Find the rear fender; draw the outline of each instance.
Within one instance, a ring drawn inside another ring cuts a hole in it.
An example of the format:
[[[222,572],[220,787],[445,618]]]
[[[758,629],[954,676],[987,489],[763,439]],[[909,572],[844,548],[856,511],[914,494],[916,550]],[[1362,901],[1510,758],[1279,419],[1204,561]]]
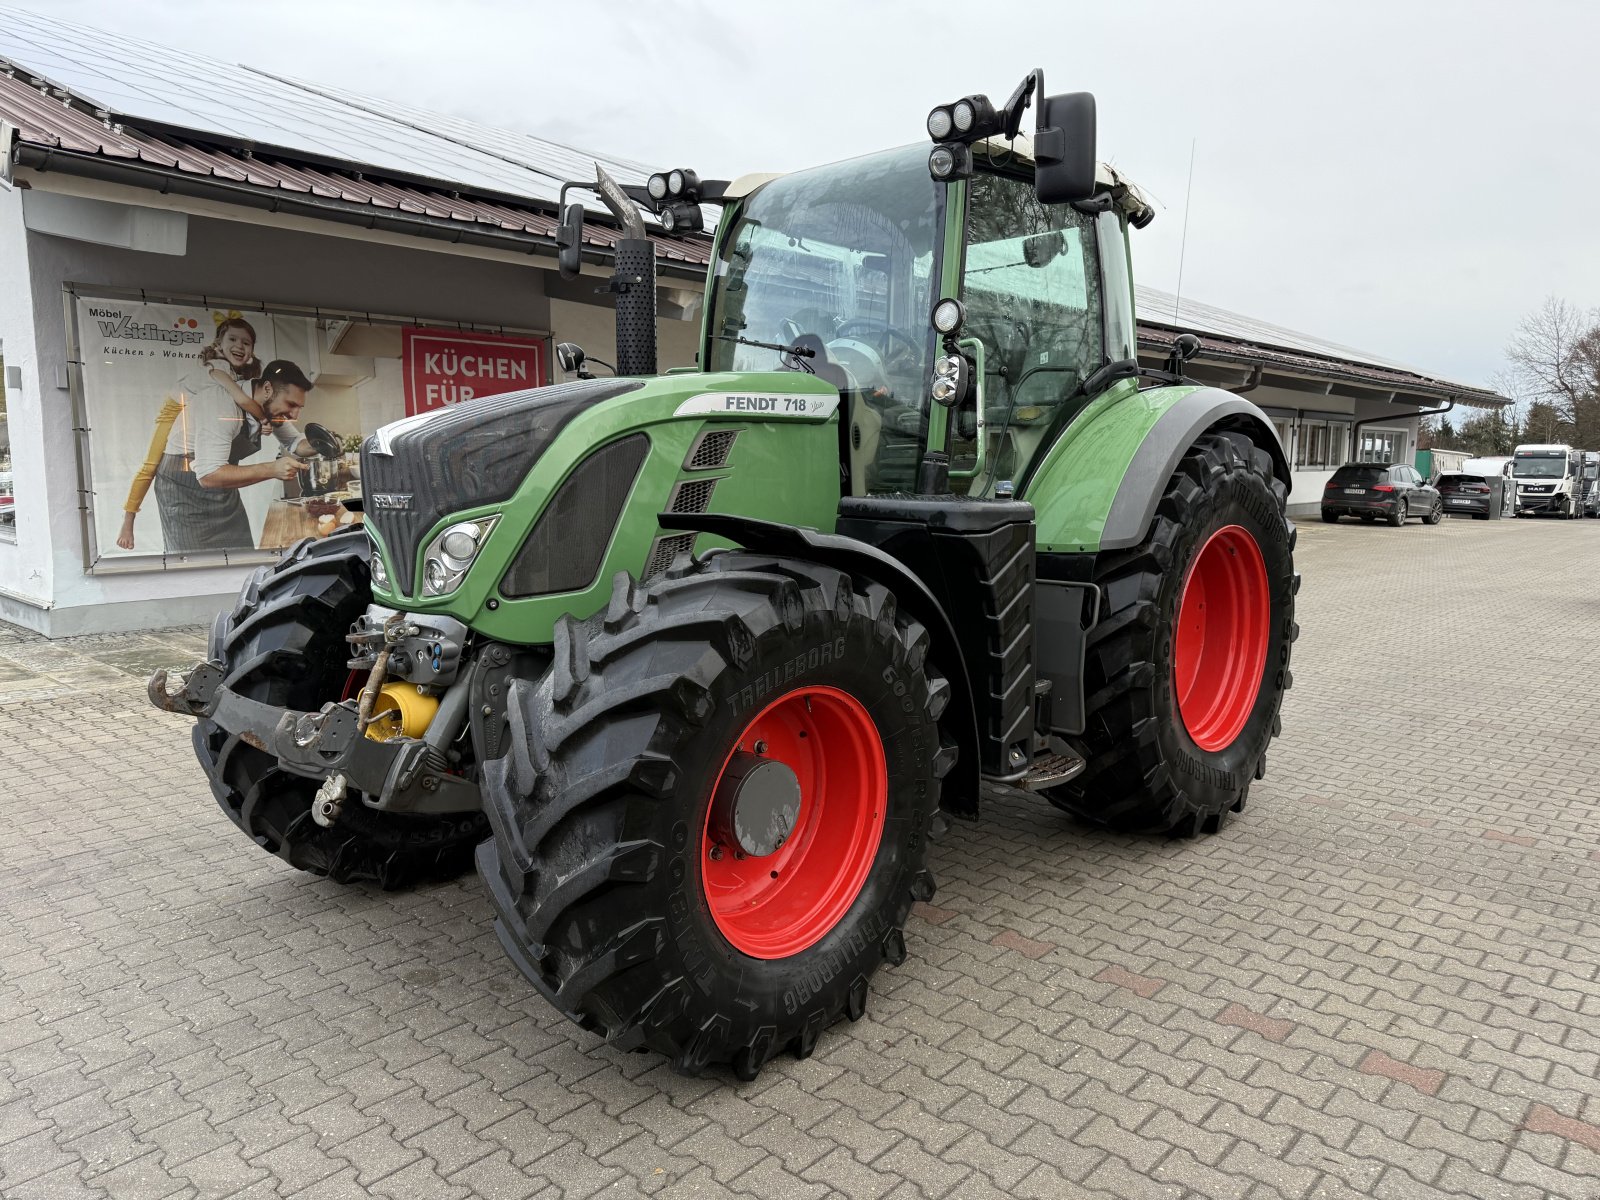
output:
[[[1091,404],[1063,433],[1024,485],[1024,497],[1035,506],[1040,551],[1087,553],[1135,546],[1145,538],[1164,488],[1183,455],[1204,435],[1216,432],[1242,435],[1272,456],[1274,475],[1289,489],[1290,466],[1270,419],[1253,403],[1223,389],[1198,386],[1173,386],[1109,395]]]
[[[928,628],[931,644],[928,658],[951,683],[951,698],[940,720],[941,729],[956,742],[958,756],[941,789],[941,808],[955,816],[974,820],[979,814],[980,757],[978,723],[970,681],[952,622],[931,591],[900,562],[876,547],[846,536],[728,514],[704,514],[671,517],[672,530],[699,530],[757,552],[797,558],[870,577],[894,592],[898,604]]]

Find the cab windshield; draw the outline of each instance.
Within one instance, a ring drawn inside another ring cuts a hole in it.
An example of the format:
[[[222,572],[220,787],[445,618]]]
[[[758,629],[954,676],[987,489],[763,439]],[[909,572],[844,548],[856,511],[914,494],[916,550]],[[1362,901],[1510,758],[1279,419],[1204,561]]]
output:
[[[1568,459],[1564,453],[1540,455],[1517,455],[1515,459],[1514,473],[1517,478],[1546,478],[1561,479],[1567,475]]]
[[[714,269],[706,361],[710,371],[810,371],[839,388],[842,394],[853,493],[912,489],[924,436],[934,337],[929,318],[934,303],[942,220],[940,191],[928,175],[926,146],[914,146],[780,177],[752,194],[719,244]],[[810,356],[748,344],[809,349]]]

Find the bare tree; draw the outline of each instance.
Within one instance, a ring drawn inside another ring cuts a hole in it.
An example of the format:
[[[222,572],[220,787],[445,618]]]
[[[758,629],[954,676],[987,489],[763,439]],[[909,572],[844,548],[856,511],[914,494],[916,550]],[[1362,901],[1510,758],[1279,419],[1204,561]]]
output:
[[[1557,297],[1548,297],[1537,311],[1524,318],[1506,351],[1516,378],[1515,395],[1529,403],[1528,417],[1553,433],[1558,423],[1578,428],[1580,416],[1588,417],[1596,399],[1597,366],[1600,362],[1600,312],[1582,310]]]

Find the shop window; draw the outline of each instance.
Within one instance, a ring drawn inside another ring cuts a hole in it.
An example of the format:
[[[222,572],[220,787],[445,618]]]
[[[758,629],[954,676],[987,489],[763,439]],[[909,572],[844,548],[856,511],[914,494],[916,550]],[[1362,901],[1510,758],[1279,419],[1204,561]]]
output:
[[[1395,463],[1402,461],[1407,437],[1405,430],[1368,428],[1362,431],[1359,460],[1363,462]]]
[[[1295,466],[1300,469],[1330,469],[1342,465],[1346,460],[1348,442],[1349,424],[1341,421],[1303,419],[1299,424]]]
[[[1293,418],[1274,416],[1272,422],[1286,456],[1292,461],[1294,456],[1293,439]]]
[[[1336,468],[1350,460],[1350,423],[1341,421],[1329,421],[1329,455],[1326,465],[1331,468]]]
[[[1327,466],[1327,454],[1328,424],[1321,421],[1302,421],[1300,425],[1300,434],[1295,463],[1296,467],[1309,469]]]

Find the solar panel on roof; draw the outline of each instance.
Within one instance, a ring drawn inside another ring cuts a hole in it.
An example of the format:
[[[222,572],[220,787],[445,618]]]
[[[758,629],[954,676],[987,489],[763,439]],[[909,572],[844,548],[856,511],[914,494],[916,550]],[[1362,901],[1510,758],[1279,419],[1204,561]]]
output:
[[[1207,333],[1250,343],[1423,375],[1417,368],[1250,317],[1188,299],[1178,299],[1173,294],[1144,285],[1136,285],[1136,311],[1141,321],[1203,334]]]
[[[590,154],[531,134],[486,126],[463,117],[426,110],[387,99],[380,100],[326,84],[288,76],[276,76],[299,87],[330,99],[371,111],[376,105],[383,114],[428,131],[458,140],[508,158],[558,181],[589,177],[597,160],[621,183],[644,184],[652,169],[636,162],[605,155]]]
[[[549,173],[383,113],[384,101],[361,105],[199,55],[135,38],[108,39],[100,32],[24,10],[0,7],[0,57],[132,123],[151,122],[402,176],[428,178],[467,189],[551,202],[557,193]]]

